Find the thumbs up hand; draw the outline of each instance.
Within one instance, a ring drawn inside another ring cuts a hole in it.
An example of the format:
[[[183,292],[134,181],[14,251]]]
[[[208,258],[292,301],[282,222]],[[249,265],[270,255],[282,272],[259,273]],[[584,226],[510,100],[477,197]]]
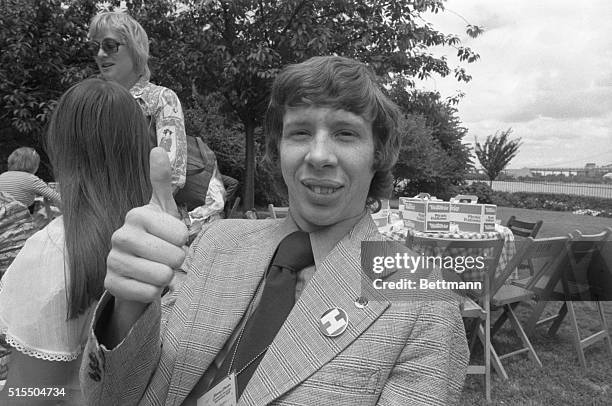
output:
[[[166,151],[159,147],[151,149],[150,158],[150,179],[152,187],[152,198],[149,204],[176,218],[180,218],[177,206],[172,193],[171,176],[171,169],[169,159]]]
[[[107,274],[105,280],[105,287],[115,298],[114,313],[123,311],[128,313],[120,319],[135,321],[143,311],[147,304],[157,299],[174,275],[174,269],[180,267],[185,257],[185,252],[182,247],[186,244],[188,233],[185,224],[180,220],[178,210],[172,192],[170,163],[166,152],[161,148],[157,147],[150,152],[150,178],[152,186],[152,196],[149,204],[129,211],[126,216],[124,225],[113,234],[111,241],[111,250],[107,259]]]

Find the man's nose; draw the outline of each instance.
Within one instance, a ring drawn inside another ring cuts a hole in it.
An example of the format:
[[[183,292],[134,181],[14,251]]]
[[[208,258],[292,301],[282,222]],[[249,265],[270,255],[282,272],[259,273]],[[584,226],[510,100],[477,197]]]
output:
[[[330,135],[327,131],[319,131],[311,141],[308,152],[305,158],[306,162],[316,167],[322,167],[334,165],[337,163],[337,158],[335,154],[334,145]]]

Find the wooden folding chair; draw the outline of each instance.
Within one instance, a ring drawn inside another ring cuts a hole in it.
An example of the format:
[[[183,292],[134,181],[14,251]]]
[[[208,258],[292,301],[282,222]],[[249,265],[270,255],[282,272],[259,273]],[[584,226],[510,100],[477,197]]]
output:
[[[268,210],[271,218],[275,219],[287,217],[289,209],[288,207],[276,207],[272,204],[268,204]]]
[[[567,254],[547,283],[537,285],[531,288],[540,295],[540,300],[529,320],[527,328],[531,330],[544,323],[552,322],[548,331],[548,335],[555,335],[566,316],[569,320],[573,342],[577,353],[580,365],[586,369],[586,358],[583,352],[586,348],[600,341],[607,343],[606,347],[612,356],[612,342],[607,323],[602,302],[598,300],[594,301],[591,293],[591,284],[588,279],[589,270],[596,261],[601,261],[608,255],[605,250],[609,250],[612,239],[612,229],[608,229],[600,233],[592,235],[584,235],[577,230],[571,234],[568,243]],[[598,330],[583,339],[577,321],[576,309],[573,304],[573,300],[584,301],[593,301],[598,310],[599,322]],[[541,320],[539,319],[549,301],[559,301],[563,303],[557,314]],[[599,262],[600,265],[609,267],[610,265]]]
[[[443,256],[470,256],[474,257],[481,256],[483,260],[483,267],[470,275],[464,275],[471,271],[467,271],[462,274],[464,280],[476,281],[480,279],[484,287],[478,292],[474,292],[479,297],[475,300],[466,297],[461,307],[461,317],[475,319],[476,323],[473,329],[473,345],[478,338],[483,346],[484,356],[484,363],[477,365],[468,365],[467,374],[473,374],[484,375],[485,387],[485,393],[487,401],[491,401],[491,364],[503,379],[507,380],[508,376],[495,350],[491,344],[490,333],[490,311],[491,283],[496,270],[504,243],[502,239],[481,240],[459,239],[444,239],[424,238],[416,236],[411,236],[405,241],[408,247],[424,255]]]
[[[495,335],[508,319],[523,346],[518,349],[499,356],[501,360],[526,352],[531,359],[541,368],[542,364],[518,318],[515,313],[515,309],[519,304],[535,298],[535,293],[528,288],[539,280],[531,278],[518,284],[506,284],[507,279],[512,273],[516,266],[527,261],[532,261],[539,265],[538,272],[534,278],[539,278],[546,274],[547,270],[555,268],[564,254],[566,249],[568,238],[564,237],[537,239],[529,237],[520,243],[517,253],[508,263],[506,267],[495,279],[492,286],[491,309],[495,310],[500,308],[504,310],[493,325],[491,336]]]
[[[516,218],[513,214],[508,220],[506,225],[512,232],[516,237],[525,238],[529,237],[536,238],[537,235],[543,223],[542,219],[536,222],[528,222],[516,219]],[[530,275],[534,275],[534,267],[533,263],[529,260],[527,260],[527,265],[530,271]]]

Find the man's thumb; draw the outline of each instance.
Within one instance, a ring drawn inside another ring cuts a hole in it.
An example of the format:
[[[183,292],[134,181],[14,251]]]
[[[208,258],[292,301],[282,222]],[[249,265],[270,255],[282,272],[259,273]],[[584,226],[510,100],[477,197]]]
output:
[[[166,151],[162,148],[156,147],[150,151],[150,179],[152,187],[152,197],[150,203],[158,207],[165,212],[177,218],[180,218],[179,213],[173,195],[171,182],[172,178],[170,161]]]

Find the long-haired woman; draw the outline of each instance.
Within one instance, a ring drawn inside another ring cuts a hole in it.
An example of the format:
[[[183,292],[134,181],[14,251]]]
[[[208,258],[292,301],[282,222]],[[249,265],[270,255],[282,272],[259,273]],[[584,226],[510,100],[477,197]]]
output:
[[[20,387],[52,387],[64,389],[64,394],[56,392],[55,400],[72,398],[71,402],[79,405],[78,369],[94,306],[102,293],[111,236],[122,224],[128,210],[147,203],[151,195],[149,180],[149,149],[146,120],[138,104],[126,89],[116,83],[100,79],[89,79],[70,88],[61,98],[55,110],[48,129],[46,147],[62,197],[62,215],[29,239],[0,282],[0,331],[13,350],[5,389],[0,394],[0,399],[15,396],[8,390]],[[49,395],[28,398],[32,405],[38,400],[49,401]]]

